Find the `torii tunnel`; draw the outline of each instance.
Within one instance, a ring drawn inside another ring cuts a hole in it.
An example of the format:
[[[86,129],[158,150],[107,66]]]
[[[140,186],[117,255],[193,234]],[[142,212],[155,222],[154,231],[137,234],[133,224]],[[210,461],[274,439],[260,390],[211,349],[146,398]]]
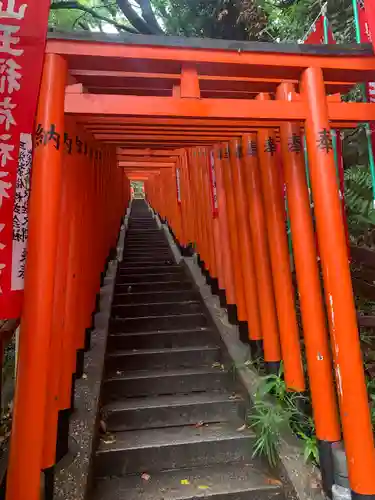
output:
[[[375,104],[342,102],[340,97],[357,83],[374,80],[375,58],[371,46],[308,46],[144,36],[64,35],[51,33],[48,38],[36,125],[29,223],[29,244],[12,437],[7,480],[7,500],[39,500],[41,471],[55,465],[59,414],[70,409],[77,354],[89,348],[89,333],[103,271],[116,246],[119,229],[130,200],[130,180],[144,180],[147,202],[172,231],[183,252],[195,251],[214,289],[228,309],[229,317],[245,332],[253,352],[261,352],[268,370],[273,374],[283,361],[287,390],[301,393],[310,387],[317,438],[323,447],[344,439],[352,496],[375,496],[375,462],[374,445],[348,258],[348,251],[330,131],[350,128],[375,119]],[[286,193],[308,368],[308,381],[304,375],[285,220],[284,194]],[[303,149],[303,134],[306,139],[315,221],[312,217]]]

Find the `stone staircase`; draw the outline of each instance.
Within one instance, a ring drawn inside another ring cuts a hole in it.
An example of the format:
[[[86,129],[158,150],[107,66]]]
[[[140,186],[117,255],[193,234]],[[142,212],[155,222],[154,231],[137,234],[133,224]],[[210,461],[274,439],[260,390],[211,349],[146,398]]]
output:
[[[101,400],[104,428],[94,460],[95,485],[89,500],[191,500],[201,498],[216,500],[233,500],[285,498],[283,485],[268,469],[262,461],[252,457],[254,434],[244,426],[245,402],[237,391],[231,374],[224,368],[225,354],[218,335],[197,291],[183,266],[176,264],[163,230],[160,230],[143,200],[135,200],[133,204],[125,241],[124,260],[120,263],[114,295]]]

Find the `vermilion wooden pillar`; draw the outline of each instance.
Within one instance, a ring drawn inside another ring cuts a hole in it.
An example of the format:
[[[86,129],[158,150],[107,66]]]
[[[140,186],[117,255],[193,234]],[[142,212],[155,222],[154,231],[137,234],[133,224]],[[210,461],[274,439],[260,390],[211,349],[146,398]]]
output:
[[[241,261],[243,283],[244,287],[244,296],[246,303],[247,316],[248,320],[248,338],[252,341],[258,341],[262,339],[262,333],[260,325],[260,319],[254,262],[252,243],[249,225],[248,214],[248,208],[246,188],[246,181],[244,177],[244,169],[245,165],[242,162],[243,154],[241,141],[237,139],[230,140],[230,163],[232,175],[233,189],[235,194],[234,199],[235,209],[238,228],[238,238],[239,252]],[[253,344],[254,354],[257,352],[256,345]]]
[[[209,260],[207,269],[209,273],[209,277],[208,278],[211,285],[217,278],[216,251],[215,252],[213,229],[213,221],[211,204],[210,183],[208,157],[208,152],[207,148],[202,148],[200,158],[200,166],[202,182],[201,196],[204,202],[204,217],[206,229],[206,234],[208,250]]]
[[[52,325],[52,334],[49,359],[47,401],[45,415],[44,452],[42,468],[47,469],[53,467],[56,461],[56,447],[58,424],[58,418],[65,418],[59,412],[61,409],[60,379],[65,360],[62,355],[62,351],[65,333],[64,324],[66,298],[66,287],[69,270],[69,265],[68,261],[69,255],[70,229],[72,210],[74,206],[70,197],[72,193],[71,186],[74,181],[71,162],[67,161],[67,155],[64,154],[63,165],[61,206],[60,213],[57,258],[58,266],[56,266],[54,293],[54,299]]]
[[[228,223],[229,234],[230,252],[233,269],[238,321],[242,322],[246,322],[248,318],[244,294],[244,285],[241,265],[241,261],[239,245],[239,239],[238,222],[236,216],[232,175],[229,156],[230,152],[228,144],[224,144],[221,149],[222,157],[222,175],[226,198],[226,204]],[[235,322],[235,314],[228,310],[230,322]]]
[[[208,183],[206,181],[206,171],[205,152],[204,148],[197,148],[197,169],[199,184],[198,196],[200,201],[202,218],[203,236],[205,244],[205,255],[204,259],[206,276],[208,279],[213,270],[213,255],[210,235],[210,231],[208,215],[207,194]]]
[[[179,157],[176,166],[178,168],[180,180],[181,200],[180,206],[181,228],[181,236],[180,241],[181,249],[183,252],[188,243],[188,218],[187,214],[188,194],[188,185],[186,179],[186,173],[183,162],[181,157]]]
[[[304,378],[300,348],[299,335],[295,309],[294,294],[290,265],[285,219],[285,211],[282,193],[281,173],[277,162],[275,132],[271,129],[258,129],[258,150],[262,183],[262,188],[267,225],[268,240],[270,251],[272,271],[279,328],[282,356],[284,363],[286,384],[289,389],[297,391],[304,391],[305,387]],[[266,100],[270,98],[268,94],[258,94],[257,100]]]
[[[204,262],[206,258],[206,250],[204,238],[204,231],[202,217],[202,207],[201,198],[199,192],[199,184],[197,154],[197,149],[195,148],[190,150],[190,162],[189,169],[190,171],[193,189],[192,190],[192,198],[194,209],[195,218],[196,238],[196,249],[199,255],[200,260]]]
[[[213,236],[213,241],[215,252],[217,279],[217,289],[213,290],[218,294],[221,301],[224,306],[225,282],[224,261],[225,257],[223,251],[222,236],[221,238],[218,210],[217,179],[215,163],[215,154],[213,149],[210,149],[208,155],[209,164],[208,167],[209,170],[210,194]]]
[[[207,275],[210,271],[212,261],[211,254],[211,250],[209,238],[209,233],[207,217],[206,194],[206,190],[204,174],[203,159],[203,152],[202,148],[195,148],[195,161],[196,187],[197,187],[196,194],[196,201],[199,207],[200,213],[201,228],[202,248],[202,256],[201,260],[204,264],[204,270]]]
[[[60,408],[69,414],[72,407],[72,398],[73,380],[76,369],[76,352],[78,348],[78,339],[81,333],[82,318],[84,311],[84,302],[81,302],[83,293],[87,291],[83,289],[87,284],[83,278],[85,265],[82,261],[82,257],[85,253],[85,238],[83,238],[84,225],[83,216],[84,199],[86,196],[83,192],[92,181],[87,175],[87,160],[85,155],[71,157],[73,176],[70,189],[71,216],[70,218],[68,254],[67,258],[66,295],[64,315],[64,328],[63,343],[61,355],[64,361],[60,378]],[[97,252],[93,263],[93,267],[97,265]],[[98,234],[96,242],[100,242],[100,234]],[[98,233],[100,233],[100,227],[98,223]]]
[[[260,319],[263,338],[264,358],[269,371],[274,372],[278,371],[281,357],[277,315],[273,288],[272,275],[268,243],[267,238],[267,230],[264,209],[261,178],[258,159],[257,138],[256,133],[248,134],[242,137],[242,144],[244,156],[243,160],[245,165],[244,176],[245,186],[247,190],[247,198],[249,210],[248,214],[250,230],[253,246],[253,254],[258,298],[259,296]]]
[[[227,200],[222,172],[223,164],[221,156],[221,146],[215,144],[214,151],[214,156],[216,179],[218,202],[218,217],[220,236],[220,241],[222,257],[225,292],[225,297],[221,296],[221,305],[228,305],[232,310],[236,303],[236,299],[234,281],[234,277],[233,264],[231,256],[230,241],[230,237],[229,232],[230,230],[227,211]]]
[[[315,239],[306,174],[300,127],[299,123],[281,122],[280,127],[282,161],[287,193],[288,207],[299,293],[307,360],[314,419],[316,428],[316,435],[319,441],[320,453],[320,460],[325,492],[331,491],[333,477],[324,477],[324,463],[328,454],[328,461],[332,454],[330,443],[341,440],[341,430],[339,425],[335,391],[332,370],[332,361],[320,282]],[[280,85],[277,91],[277,99],[287,100],[295,92],[292,84],[285,83]]]
[[[186,207],[184,215],[185,216],[186,232],[186,244],[192,244],[194,240],[195,226],[195,220],[193,207],[192,202],[192,190],[190,174],[188,162],[187,150],[184,150],[181,159],[181,164],[183,175],[185,190],[184,189],[185,197],[185,207]]]
[[[29,229],[28,252],[23,313],[21,325],[20,344],[17,379],[6,495],[7,500],[39,500],[43,449],[48,370],[49,364],[55,277],[61,192],[62,149],[46,135],[46,141],[36,149],[34,154],[32,184],[29,213]],[[62,57],[52,54],[46,54],[37,115],[37,121],[47,133],[55,125],[55,130],[61,134],[64,129],[64,104],[67,63]]]
[[[309,166],[314,202],[318,238],[327,308],[335,365],[341,417],[352,497],[360,499],[363,495],[375,497],[375,458],[374,443],[357,324],[356,312],[354,302],[345,234],[336,176],[323,74],[320,68],[308,68],[302,75],[301,83],[302,97],[307,103],[306,135],[309,157]]]

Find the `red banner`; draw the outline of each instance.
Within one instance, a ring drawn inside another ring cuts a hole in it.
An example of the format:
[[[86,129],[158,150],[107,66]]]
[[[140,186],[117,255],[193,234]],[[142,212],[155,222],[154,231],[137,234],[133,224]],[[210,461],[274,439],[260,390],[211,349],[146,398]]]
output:
[[[313,26],[310,32],[306,38],[303,43],[306,44],[317,44],[317,45],[326,43],[324,33],[324,25],[325,19],[324,15],[321,15]],[[334,44],[335,42],[332,31],[329,27],[328,32],[328,44]]]
[[[32,136],[43,63],[50,0],[2,0],[0,4],[0,94],[0,169],[0,319],[16,318],[20,315],[22,303],[28,227],[28,205],[32,152]]]

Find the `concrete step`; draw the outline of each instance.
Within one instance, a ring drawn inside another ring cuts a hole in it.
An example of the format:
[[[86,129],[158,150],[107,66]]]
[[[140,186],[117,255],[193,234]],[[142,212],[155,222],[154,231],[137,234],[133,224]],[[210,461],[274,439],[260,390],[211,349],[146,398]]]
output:
[[[135,250],[136,248],[143,249],[153,249],[151,248],[160,249],[170,249],[170,247],[166,239],[161,235],[158,241],[153,242],[157,246],[151,246],[147,239],[143,240],[136,239],[136,240],[129,238],[125,238],[124,243],[124,248],[128,249],[132,249]]]
[[[150,244],[151,242],[155,242],[166,243],[166,238],[164,232],[159,230],[152,232],[146,231],[148,232],[141,231],[136,233],[128,231],[125,238],[127,243],[145,243]]]
[[[138,244],[140,243],[129,244],[132,242],[127,242],[124,248],[127,252],[135,253],[136,251],[143,252],[151,252],[156,250],[162,252],[166,252],[171,251],[170,248],[169,244],[164,240],[160,240],[156,247],[150,244]]]
[[[113,300],[113,305],[117,305],[154,303],[182,302],[189,301],[198,301],[200,297],[199,293],[195,290],[176,290],[172,291],[157,291],[151,292],[115,294]]]
[[[156,221],[153,219],[137,220],[133,220],[135,219],[131,218],[128,227],[134,229],[146,229],[144,230],[151,229],[157,229],[158,227]]]
[[[147,253],[151,253],[155,254],[160,252],[163,253],[171,253],[171,248],[167,243],[161,242],[155,242],[151,244],[129,243],[124,244],[124,254],[128,254],[131,255],[135,253],[139,253],[142,254]]]
[[[164,316],[184,314],[200,313],[202,310],[202,306],[200,302],[194,301],[188,301],[184,302],[176,302],[140,304],[127,304],[113,305],[112,310],[112,316],[114,319],[119,318],[140,318],[146,316]]]
[[[150,246],[149,243],[149,238],[144,238],[137,236],[132,236],[127,233],[127,234],[124,241],[124,245],[127,246],[134,246],[138,244],[142,246]],[[159,232],[161,233],[156,237],[153,237],[153,240],[157,239],[158,241],[156,242],[158,246],[162,246],[170,248],[167,240],[163,232]]]
[[[102,413],[108,432],[114,432],[139,429],[154,428],[188,425],[193,425],[205,423],[235,421],[244,416],[244,400],[232,398],[231,393],[214,393],[208,392],[195,394],[163,396],[139,398],[111,403],[102,409]]]
[[[202,498],[216,500],[284,500],[285,497],[281,482],[262,467],[251,464],[240,463],[236,464],[222,464],[201,468],[194,468],[166,471],[153,474],[147,482],[140,475],[98,480],[93,492],[92,500],[197,500]]]
[[[125,241],[125,248],[145,248],[149,249],[161,247],[165,247],[168,244],[163,234],[157,236],[141,238],[137,237],[127,237]]]
[[[118,273],[121,280],[121,276],[140,274],[163,274],[167,273],[180,275],[184,273],[184,271],[182,267],[174,263],[170,258],[169,260],[170,264],[166,265],[166,261],[163,260],[159,262],[158,261],[152,262],[139,264],[135,261],[134,264],[125,264],[119,268]]]
[[[119,370],[123,370],[127,372],[133,370],[144,370],[190,368],[206,366],[210,367],[215,363],[220,361],[220,348],[216,346],[203,347],[205,346],[188,346],[186,347],[179,347],[167,349],[147,349],[124,351],[113,351],[108,354],[106,358],[106,373],[113,373]]]
[[[227,371],[223,371],[218,368],[197,368],[191,369],[164,370],[144,371],[137,371],[126,373],[120,371],[114,375],[105,379],[103,383],[102,400],[103,404],[123,398],[139,397],[155,395],[167,395],[211,391],[227,391],[232,383],[231,379]]]
[[[209,328],[201,328],[186,330],[174,330],[160,331],[120,334],[113,334],[108,336],[107,345],[108,352],[116,350],[164,348],[182,347],[191,346],[208,346],[217,345],[216,335]]]
[[[164,260],[172,259],[173,261],[173,253],[169,250],[168,249],[161,251],[155,251],[155,249],[147,249],[141,251],[131,250],[126,249],[125,253],[124,251],[124,256],[129,259],[133,257],[138,257],[142,256],[143,257],[148,258],[151,260],[157,255],[158,257],[162,256],[166,259]],[[122,267],[120,263],[120,268]]]
[[[180,276],[182,280],[187,277],[180,273],[180,274],[175,272],[155,273],[153,271],[148,274],[136,274],[122,275],[118,274],[116,282],[116,286],[123,284],[143,283],[156,282],[166,282],[175,281],[179,279]]]
[[[127,235],[124,243],[126,248],[132,247],[135,248],[137,247],[142,248],[153,248],[153,244],[157,246],[154,248],[163,247],[169,247],[168,243],[163,233],[158,234],[160,235],[149,237],[151,236],[143,237],[135,237]]]
[[[144,237],[149,234],[155,233],[159,233],[161,231],[157,226],[157,224],[155,224],[155,227],[146,230],[142,228],[140,228],[132,227],[131,220],[130,218],[128,229],[129,234],[141,234],[142,237]]]
[[[251,464],[254,438],[254,434],[248,429],[239,432],[234,424],[220,423],[218,424],[208,424],[201,427],[189,426],[121,432],[115,433],[115,442],[100,442],[94,464],[97,477],[110,476],[119,476],[127,474],[149,472],[192,467],[204,467],[209,465],[239,462],[247,460]]]
[[[202,313],[190,313],[192,314],[187,314],[152,316],[137,318],[110,318],[109,323],[109,332],[112,333],[118,332],[123,333],[129,333],[153,331],[157,330],[178,329],[188,329],[205,326],[208,326],[208,318]]]
[[[122,284],[120,283],[115,285],[115,294],[133,293],[137,293],[171,291],[178,291],[189,290],[193,289],[193,285],[188,279],[183,276],[181,280],[177,280],[178,276],[174,276],[174,281],[164,282],[159,281],[151,282],[130,283]]]
[[[143,255],[128,257],[125,253],[122,261],[124,265],[127,263],[147,262],[162,261],[171,260],[171,259],[162,255],[158,255],[156,252],[155,254],[152,258],[148,256],[141,256]]]

